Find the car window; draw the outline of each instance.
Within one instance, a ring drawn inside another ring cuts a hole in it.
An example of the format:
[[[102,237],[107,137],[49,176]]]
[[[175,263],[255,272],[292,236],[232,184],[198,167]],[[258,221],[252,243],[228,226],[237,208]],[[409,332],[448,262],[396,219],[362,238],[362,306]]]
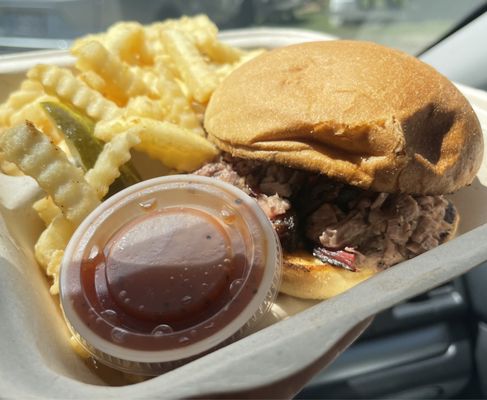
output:
[[[432,0],[428,1],[414,0],[330,0],[323,2],[305,2],[300,10],[296,9],[294,14],[287,16],[288,22],[275,20],[275,24],[284,24],[327,32],[342,38],[368,40],[401,49],[412,54],[416,54],[449,31],[465,18],[486,2],[482,0],[468,0],[464,1],[446,0]],[[274,14],[272,18],[279,17]]]
[[[416,54],[450,30],[478,8],[485,4],[486,0],[432,0],[428,1],[416,0],[182,0],[144,0],[144,6],[140,7],[140,2],[123,0],[0,0],[0,54],[36,49],[53,48],[67,48],[72,39],[83,34],[103,31],[112,24],[121,20],[133,20],[146,23],[168,18],[205,13],[222,29],[262,26],[292,27],[316,30],[340,37],[375,41]]]

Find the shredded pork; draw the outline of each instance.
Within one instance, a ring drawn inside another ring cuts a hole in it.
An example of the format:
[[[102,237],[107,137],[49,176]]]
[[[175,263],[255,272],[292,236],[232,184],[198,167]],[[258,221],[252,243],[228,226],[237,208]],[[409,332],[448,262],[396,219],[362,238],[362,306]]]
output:
[[[439,245],[451,230],[455,211],[452,205],[442,196],[414,196],[406,194],[377,193],[363,190],[335,181],[321,175],[293,169],[271,163],[234,158],[225,153],[219,162],[206,165],[194,173],[214,177],[238,187],[255,198],[273,224],[285,250],[292,251],[298,248],[309,248],[318,258],[353,271],[369,264],[385,268],[412,257]]]

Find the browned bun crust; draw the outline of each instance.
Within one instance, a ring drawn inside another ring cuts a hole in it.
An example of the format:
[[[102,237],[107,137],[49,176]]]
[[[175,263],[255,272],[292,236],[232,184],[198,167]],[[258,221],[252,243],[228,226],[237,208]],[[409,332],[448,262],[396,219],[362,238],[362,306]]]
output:
[[[304,299],[326,299],[337,295],[347,290],[374,275],[378,272],[378,268],[364,268],[357,272],[353,272],[321,262],[310,254],[304,251],[290,254],[284,254],[283,259],[283,276],[279,292]]]
[[[472,181],[481,163],[483,146],[480,124],[468,102],[452,83],[428,65],[402,52],[367,42],[353,41],[327,41],[300,44],[272,50],[243,65],[226,78],[213,95],[207,107],[204,124],[209,136],[219,147],[235,156],[276,162],[290,166],[319,172],[362,188],[383,192],[402,192],[420,194],[440,194],[453,192]]]
[[[349,271],[320,261],[309,253],[303,252],[285,254],[283,257],[283,277],[280,289],[281,292],[296,297],[307,299],[326,299],[338,295],[379,272],[381,270],[375,266],[371,266],[363,268],[356,272]],[[460,218],[457,211],[455,209],[455,218],[452,224],[452,228],[443,242],[450,240],[455,236],[459,224]]]

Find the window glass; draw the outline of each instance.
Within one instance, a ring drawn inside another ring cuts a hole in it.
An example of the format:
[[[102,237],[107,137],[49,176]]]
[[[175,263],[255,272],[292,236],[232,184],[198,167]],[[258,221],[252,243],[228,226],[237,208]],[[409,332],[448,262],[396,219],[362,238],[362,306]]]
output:
[[[102,31],[115,22],[122,20],[135,20],[143,23],[205,12],[222,29],[240,28],[254,26],[274,26],[310,29],[328,33],[343,38],[370,40],[396,47],[414,54],[435,41],[486,2],[485,0],[284,0],[147,0],[141,1],[119,0],[0,0],[0,54],[27,50],[49,48],[67,48],[72,39],[83,34]]]

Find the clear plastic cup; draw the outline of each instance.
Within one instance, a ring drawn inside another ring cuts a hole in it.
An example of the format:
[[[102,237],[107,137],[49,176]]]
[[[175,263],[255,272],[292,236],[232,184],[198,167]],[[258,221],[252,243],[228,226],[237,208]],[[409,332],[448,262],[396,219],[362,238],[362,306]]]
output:
[[[237,188],[216,179],[192,175],[174,175],[145,181],[124,190],[105,201],[85,219],[76,231],[66,249],[60,272],[60,297],[65,318],[76,339],[99,361],[124,372],[147,375],[157,375],[239,337],[239,333],[266,313],[277,294],[281,271],[281,250],[278,238],[270,222],[255,200]]]

